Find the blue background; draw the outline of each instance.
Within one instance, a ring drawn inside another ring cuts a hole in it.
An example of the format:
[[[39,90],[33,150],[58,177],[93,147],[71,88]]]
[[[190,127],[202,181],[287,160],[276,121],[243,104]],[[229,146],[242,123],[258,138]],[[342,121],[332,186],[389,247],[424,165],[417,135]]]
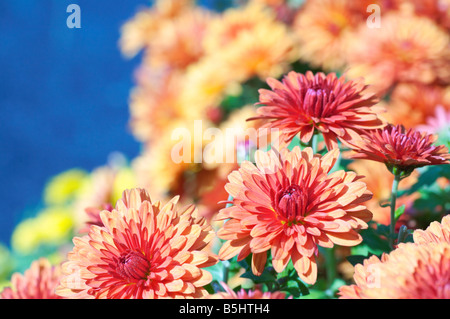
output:
[[[133,83],[133,72],[140,61],[139,57],[130,61],[123,58],[118,47],[121,25],[135,14],[138,8],[149,3],[144,0],[111,1],[99,0],[82,1],[46,0],[0,0],[0,7],[0,200],[0,242],[8,245],[15,225],[40,202],[45,184],[50,177],[74,167],[90,170],[106,163],[109,154],[114,151],[120,151],[130,158],[138,154],[140,145],[134,140],[127,127],[128,117],[128,96]],[[78,4],[81,9],[81,29],[69,29],[66,24],[67,17],[71,14],[66,12],[67,6],[72,3]]]
[[[129,159],[137,156],[140,147],[128,130],[128,97],[133,84],[133,73],[141,61],[139,56],[127,61],[121,54],[118,46],[120,27],[142,7],[148,7],[152,0],[0,0],[0,195],[0,242],[9,246],[12,230],[22,218],[33,214],[41,201],[44,187],[49,178],[71,168],[90,170],[106,163],[109,154],[115,151],[121,152]],[[67,13],[67,6],[72,3],[81,6],[81,29],[68,29],[66,22],[71,13]],[[229,6],[233,0],[204,0],[197,3],[206,7],[221,10]]]

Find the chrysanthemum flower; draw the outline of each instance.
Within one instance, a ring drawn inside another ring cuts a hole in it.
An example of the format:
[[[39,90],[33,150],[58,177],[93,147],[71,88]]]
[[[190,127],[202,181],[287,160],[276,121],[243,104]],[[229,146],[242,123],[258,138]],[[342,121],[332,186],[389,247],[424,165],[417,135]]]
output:
[[[436,109],[439,106],[450,112],[450,86],[426,85],[415,83],[403,83],[396,86],[392,92],[387,107],[387,116],[391,124],[402,124],[407,128],[411,128],[425,124],[428,118],[435,115]]]
[[[418,125],[416,128],[421,131],[424,131],[430,134],[437,134],[446,129],[447,129],[447,132],[450,132],[450,108],[447,112],[442,105],[437,105],[434,116],[431,116],[426,119],[426,124]]]
[[[385,253],[380,261],[377,256],[373,256],[362,265],[360,264],[356,265],[354,278],[356,283],[355,285],[345,286],[340,287],[339,292],[340,298],[345,299],[450,299],[450,291],[447,286],[450,281],[450,243],[442,243],[438,244],[434,243],[422,244],[408,243],[402,244],[388,255]]]
[[[390,170],[395,166],[401,171],[410,172],[415,168],[429,165],[450,164],[450,155],[447,148],[443,145],[436,146],[432,144],[437,140],[437,136],[418,131],[414,129],[406,130],[403,126],[399,125],[395,126],[391,124],[381,130],[373,131],[367,134],[362,141],[354,146],[355,153],[350,156],[355,159],[364,159],[376,161],[384,163]]]
[[[265,23],[260,23],[256,25],[250,30],[241,33],[226,48],[221,48],[220,54],[216,57],[223,60],[227,67],[233,69],[236,74],[236,79],[243,82],[255,76],[263,80],[269,77],[278,77],[288,70],[290,65],[296,58],[294,38],[287,27],[282,23],[275,20]]]
[[[252,31],[257,25],[272,24],[275,20],[275,16],[272,10],[259,3],[252,2],[246,5],[233,8],[230,8],[219,15],[212,21],[205,35],[204,40],[205,49],[208,54],[214,54],[226,47],[233,45],[233,42],[243,33]]]
[[[365,177],[360,180],[366,184],[368,189],[373,193],[373,197],[365,204],[369,210],[373,213],[373,221],[381,224],[388,225],[390,224],[390,207],[382,207],[381,204],[389,200],[391,193],[392,184],[394,180],[394,176],[391,174],[386,174],[386,168],[384,164],[372,161],[358,160],[354,160],[347,168],[354,171],[358,174]],[[407,212],[412,206],[414,202],[420,195],[417,193],[413,193],[413,194],[400,196],[397,200],[397,205],[400,206],[405,205],[405,211]],[[413,174],[411,177],[401,180],[399,184],[399,190],[406,190],[408,189],[417,182],[417,177]],[[383,179],[379,177],[383,175]]]
[[[281,272],[291,259],[301,279],[310,284],[316,282],[317,272],[316,258],[319,246],[330,248],[334,245],[353,246],[359,244],[363,238],[355,231],[364,228],[373,215],[364,207],[364,202],[370,199],[372,195],[354,172],[339,171],[329,174],[339,155],[339,149],[334,149],[322,157],[318,154],[314,155],[311,148],[305,148],[302,152],[298,146],[291,152],[284,148],[279,155],[273,150],[267,152],[257,151],[255,155],[256,165],[246,161],[242,163],[241,168],[228,176],[229,182],[225,187],[232,199],[233,206],[222,209],[217,216],[217,220],[228,220],[218,232],[218,236],[226,241],[220,250],[219,256],[223,261],[238,255],[239,261],[252,253],[252,272],[258,276],[263,272],[267,258],[267,252],[271,249],[272,265],[277,272]]]
[[[167,19],[160,24],[158,32],[154,36],[144,60],[144,64],[154,67],[166,66],[171,68],[184,69],[190,65],[198,61],[204,54],[203,41],[203,37],[212,19],[212,12],[199,8],[195,8],[182,12],[172,19]]]
[[[188,9],[192,9],[194,6],[194,0],[157,0],[152,7],[141,10],[132,18],[123,25],[121,29],[120,47],[123,54],[130,58],[134,57],[139,51],[143,50],[147,51],[149,47],[152,47],[152,42],[164,23],[173,19],[174,19]]]
[[[221,281],[221,285],[225,291],[223,292],[218,292],[214,294],[209,296],[209,299],[292,299],[292,297],[286,298],[286,293],[281,291],[267,292],[263,292],[258,286],[253,289],[246,289],[248,290],[242,288],[236,292],[232,289],[225,283]]]
[[[362,14],[356,14],[352,9],[351,3],[356,1],[340,0],[319,0],[317,1],[306,1],[302,9],[298,11],[293,24],[293,29],[296,33],[299,39],[299,54],[301,59],[308,62],[315,67],[320,67],[326,70],[335,70],[345,66],[347,53],[350,42],[354,40],[354,34],[364,19]]]
[[[426,230],[416,229],[413,234],[414,242],[418,244],[434,243],[438,243],[443,242],[450,243],[450,215],[445,215],[442,219],[441,223],[436,221],[432,222]]]
[[[383,15],[381,28],[369,28],[365,25],[361,26],[359,32],[356,36],[359,40],[354,43],[348,52],[348,62],[349,68],[347,74],[350,78],[364,77],[366,82],[372,86],[376,92],[384,93],[398,83],[405,82],[417,82],[425,84],[446,80],[448,71],[444,65],[448,65],[449,51],[449,35],[431,20],[427,18],[404,13],[389,12]]]
[[[300,134],[301,142],[308,143],[316,131],[322,134],[327,148],[332,149],[338,147],[338,140],[345,144],[360,139],[360,135],[367,130],[372,130],[383,127],[386,123],[377,115],[383,110],[375,105],[378,98],[366,91],[367,86],[358,81],[345,82],[343,77],[339,78],[333,73],[326,75],[322,73],[313,74],[310,70],[304,75],[291,71],[281,81],[271,78],[266,81],[272,90],[260,89],[260,93],[258,113],[260,115],[252,119],[261,119],[270,120],[260,128],[279,129],[281,144],[290,142],[296,134]]]
[[[277,20],[275,13],[268,7],[252,2],[244,6],[229,9],[212,21],[210,27],[205,33],[204,42],[206,52],[216,60],[221,60],[225,69],[232,69],[235,80],[243,82],[254,76],[264,79],[269,76],[277,77],[287,70],[289,64],[295,60],[296,56],[294,52],[295,42],[293,36],[285,24]]]
[[[178,198],[174,198],[164,206],[160,202],[152,203],[146,191],[142,189],[134,189],[125,191],[122,199],[117,202],[115,209],[111,212],[105,211],[100,214],[104,227],[91,226],[89,234],[83,237],[75,237],[73,251],[68,254],[68,261],[63,264],[62,269],[64,277],[57,289],[57,295],[73,298],[187,298],[202,297],[207,293],[203,286],[209,283],[212,278],[210,273],[202,269],[216,263],[217,259],[209,251],[208,244],[214,236],[211,226],[203,219],[199,217],[196,210],[192,205],[182,209],[176,208]]]
[[[54,292],[61,278],[61,270],[59,266],[54,266],[45,258],[40,258],[39,260],[33,261],[29,269],[26,270],[23,275],[19,273],[12,274],[11,282],[11,286],[4,289],[0,294],[0,299],[62,299]]]
[[[445,28],[450,29],[450,0],[401,0],[403,6],[409,10],[413,10],[416,15],[425,16],[429,18]]]

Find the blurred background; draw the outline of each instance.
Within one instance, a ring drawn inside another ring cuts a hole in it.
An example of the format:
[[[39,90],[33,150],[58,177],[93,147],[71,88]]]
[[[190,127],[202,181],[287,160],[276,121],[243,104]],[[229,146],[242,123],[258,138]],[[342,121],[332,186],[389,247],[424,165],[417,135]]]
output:
[[[51,0],[2,0],[0,4],[0,68],[1,72],[0,97],[0,189],[2,204],[0,215],[0,242],[8,246],[15,225],[24,218],[34,213],[41,200],[44,187],[50,177],[72,168],[90,170],[106,162],[112,152],[117,151],[129,158],[134,157],[139,151],[139,145],[127,130],[129,92],[133,82],[133,72],[140,59],[125,60],[118,48],[121,25],[136,13],[141,6],[147,6],[150,1],[140,0],[115,1]],[[66,12],[67,6],[74,3],[81,7],[81,29],[69,29],[66,24],[67,17],[71,14]],[[203,1],[203,5],[210,6],[214,1]]]

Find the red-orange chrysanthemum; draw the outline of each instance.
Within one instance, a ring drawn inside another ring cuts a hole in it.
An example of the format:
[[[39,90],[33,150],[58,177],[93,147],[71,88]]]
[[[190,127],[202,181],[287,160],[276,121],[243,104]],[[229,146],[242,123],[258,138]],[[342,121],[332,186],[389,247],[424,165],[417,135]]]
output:
[[[257,151],[255,155],[256,166],[248,161],[243,162],[240,169],[231,173],[225,188],[232,197],[233,206],[222,209],[217,216],[217,220],[227,220],[217,235],[226,241],[220,250],[219,256],[223,261],[238,255],[237,259],[241,260],[252,253],[252,272],[259,276],[264,269],[267,259],[267,252],[271,249],[272,265],[277,272],[281,272],[291,259],[299,277],[307,283],[315,283],[317,276],[317,267],[315,259],[318,252],[318,246],[331,247],[335,244],[346,246],[354,246],[361,242],[361,236],[354,230],[366,228],[373,214],[364,207],[364,202],[370,199],[372,195],[356,173],[342,171],[330,172],[339,155],[339,150],[335,149],[323,156],[313,153],[312,149],[295,147],[292,152],[284,148],[279,154],[273,150],[267,152]]]
[[[253,289],[246,289],[248,290],[242,288],[238,291],[234,291],[225,283],[221,281],[221,285],[225,291],[221,292],[218,292],[214,294],[209,296],[210,299],[292,299],[292,296],[285,298],[287,297],[285,292],[279,291],[270,292],[268,291],[265,292],[260,289],[260,287],[256,287]]]
[[[414,242],[419,244],[434,243],[439,243],[443,242],[450,243],[450,215],[445,215],[442,219],[441,223],[436,221],[431,223],[427,229],[423,230],[419,229],[415,230],[413,234]]]
[[[415,168],[428,165],[449,164],[450,156],[447,148],[443,145],[436,146],[432,144],[437,140],[437,135],[432,135],[412,129],[406,130],[403,126],[399,125],[395,126],[391,124],[382,129],[370,132],[358,143],[353,147],[356,153],[352,155],[352,158],[364,159],[376,161],[384,163],[389,167],[396,167],[403,171],[410,171]]]
[[[210,253],[208,244],[214,236],[211,226],[199,215],[193,205],[183,209],[176,208],[177,196],[163,206],[160,202],[152,203],[147,192],[141,188],[124,191],[122,199],[117,202],[115,209],[111,211],[103,211],[100,215],[104,226],[91,225],[88,236],[74,238],[74,249],[68,255],[68,261],[63,264],[63,278],[56,292],[60,295],[71,298],[109,298],[113,299],[124,298],[142,299],[173,298],[197,298],[208,294],[203,287],[212,280],[211,274],[203,269],[216,263],[217,258]]]
[[[339,290],[340,299],[371,299],[378,298],[385,299],[389,298],[402,299],[450,299],[450,215],[443,218],[441,223],[434,222],[425,230],[415,230],[413,234],[414,243],[400,244],[398,248],[388,254],[383,254],[380,260],[377,256],[372,256],[360,264],[355,265],[354,285],[342,286]]]
[[[333,73],[326,75],[322,73],[313,74],[310,70],[305,75],[290,71],[281,82],[270,77],[267,81],[272,90],[260,89],[260,106],[257,111],[259,116],[254,118],[270,120],[260,128],[263,129],[278,129],[280,133],[280,144],[289,143],[296,134],[300,134],[300,139],[305,143],[309,142],[316,130],[323,135],[327,149],[336,149],[338,140],[346,144],[351,141],[358,140],[363,131],[381,128],[386,124],[378,115],[382,110],[376,106],[377,98],[366,90],[367,86],[359,81],[352,81],[346,82],[343,77],[339,78]]]
[[[32,263],[29,269],[25,271],[23,275],[19,273],[12,274],[11,282],[11,286],[4,289],[0,294],[0,299],[62,299],[54,292],[61,278],[61,270],[59,266],[54,266],[45,258],[40,258]]]
[[[377,256],[373,256],[362,265],[360,264],[356,265],[354,278],[356,283],[355,285],[345,286],[340,287],[339,292],[340,298],[345,299],[450,299],[450,243],[432,243],[422,244],[408,243],[402,244],[388,255],[385,253],[380,261]]]

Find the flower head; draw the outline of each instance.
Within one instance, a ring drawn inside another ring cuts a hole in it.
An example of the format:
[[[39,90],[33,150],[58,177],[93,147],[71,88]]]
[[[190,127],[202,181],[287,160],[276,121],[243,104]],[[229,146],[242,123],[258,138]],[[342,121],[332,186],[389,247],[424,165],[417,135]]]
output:
[[[387,107],[389,119],[389,122],[393,124],[401,124],[408,128],[410,128],[425,124],[430,117],[435,116],[438,108],[442,108],[444,112],[450,112],[450,86],[427,85],[408,83],[403,83],[396,86],[392,92]],[[442,112],[438,115],[442,117]],[[444,117],[440,120],[445,120],[445,115]]]
[[[384,254],[380,261],[376,255],[365,261],[363,265],[359,264],[355,266],[355,285],[343,286],[339,289],[340,298],[345,299],[446,299],[450,298],[450,291],[447,286],[450,281],[450,243],[442,243],[438,244],[434,243],[422,244],[409,243],[402,244],[388,255]]]
[[[365,228],[372,215],[366,208],[363,203],[371,198],[371,194],[355,173],[342,171],[330,172],[339,155],[339,149],[332,150],[322,157],[318,154],[314,155],[311,148],[307,148],[302,151],[296,146],[291,153],[286,148],[278,154],[273,150],[267,152],[257,151],[255,155],[256,165],[246,161],[242,163],[241,168],[228,176],[229,182],[225,187],[227,191],[233,198],[233,206],[222,209],[217,216],[218,221],[229,219],[219,231],[218,236],[226,241],[220,250],[219,257],[224,260],[229,259],[236,255],[240,261],[252,253],[252,273],[259,275],[264,269],[267,257],[267,252],[271,250],[273,268],[280,273],[291,259],[298,274],[306,283],[316,282],[317,272],[315,257],[318,253],[318,246],[331,247],[335,244],[346,246],[352,246],[361,243],[361,237],[355,230]]]
[[[289,143],[298,132],[303,143],[308,143],[316,131],[320,132],[323,136],[328,149],[336,148],[338,140],[346,144],[351,141],[359,139],[362,132],[383,127],[386,123],[377,115],[382,110],[376,106],[377,98],[366,91],[366,87],[363,83],[356,81],[345,82],[344,78],[339,78],[333,73],[326,75],[322,73],[313,74],[310,70],[304,75],[292,71],[285,76],[282,82],[271,78],[267,82],[272,90],[260,89],[260,105],[256,119],[265,119],[270,121],[260,128],[278,128],[281,132],[280,138],[282,143]]]
[[[340,299],[371,299],[378,298],[385,299],[389,298],[402,299],[450,299],[450,292],[448,285],[450,278],[450,216],[445,216],[441,223],[434,222],[425,230],[416,229],[413,233],[414,243],[401,244],[389,254],[383,254],[380,260],[375,254],[362,263],[355,266],[354,285],[342,286],[339,290]]]
[[[438,136],[420,132],[414,129],[406,130],[403,126],[399,125],[395,126],[390,124],[383,129],[368,133],[361,142],[355,145],[355,149],[356,153],[352,155],[352,158],[366,159],[385,163],[389,169],[396,167],[402,171],[410,172],[415,168],[429,165],[450,164],[450,155],[447,148],[442,145],[437,146],[433,145]]]
[[[74,298],[151,298],[189,298],[205,296],[206,290],[202,287],[212,280],[210,273],[202,269],[215,263],[217,259],[209,251],[207,246],[214,236],[211,227],[203,218],[199,217],[196,210],[192,205],[183,209],[175,208],[178,198],[174,198],[163,206],[160,202],[152,203],[146,191],[142,189],[132,189],[124,192],[122,199],[118,201],[114,210],[102,212],[100,216],[104,226],[91,226],[89,234],[83,237],[75,237],[73,251],[68,254],[68,261],[63,264],[63,274],[65,275],[57,289],[58,295]]]
[[[420,244],[433,243],[438,243],[443,242],[450,243],[450,215],[445,215],[442,219],[441,223],[436,221],[432,222],[426,230],[416,229],[413,234],[414,242]]]
[[[396,84],[404,82],[416,82],[426,84],[431,84],[437,81],[448,81],[448,70],[449,48],[449,35],[433,21],[427,18],[405,13],[389,12],[383,15],[381,28],[369,28],[365,25],[361,25],[359,33],[355,36],[361,41],[355,41],[348,51],[348,61],[349,69],[347,74],[351,79],[364,76],[366,83],[371,84],[375,91],[384,93]]]
[[[18,273],[13,274],[11,281],[11,286],[4,289],[0,294],[0,299],[60,299],[62,298],[55,293],[55,289],[58,284],[61,277],[61,270],[59,266],[54,266],[45,258],[40,258],[39,260],[33,261],[29,269],[25,271],[23,275]]]
[[[298,12],[294,20],[293,29],[296,33],[300,41],[299,48],[301,59],[310,63],[316,67],[321,67],[327,70],[342,68],[346,62],[347,51],[350,43],[354,38],[354,34],[357,28],[362,21],[364,16],[353,12],[351,3],[356,1],[340,0],[319,0],[317,1],[306,1],[303,9]]]

